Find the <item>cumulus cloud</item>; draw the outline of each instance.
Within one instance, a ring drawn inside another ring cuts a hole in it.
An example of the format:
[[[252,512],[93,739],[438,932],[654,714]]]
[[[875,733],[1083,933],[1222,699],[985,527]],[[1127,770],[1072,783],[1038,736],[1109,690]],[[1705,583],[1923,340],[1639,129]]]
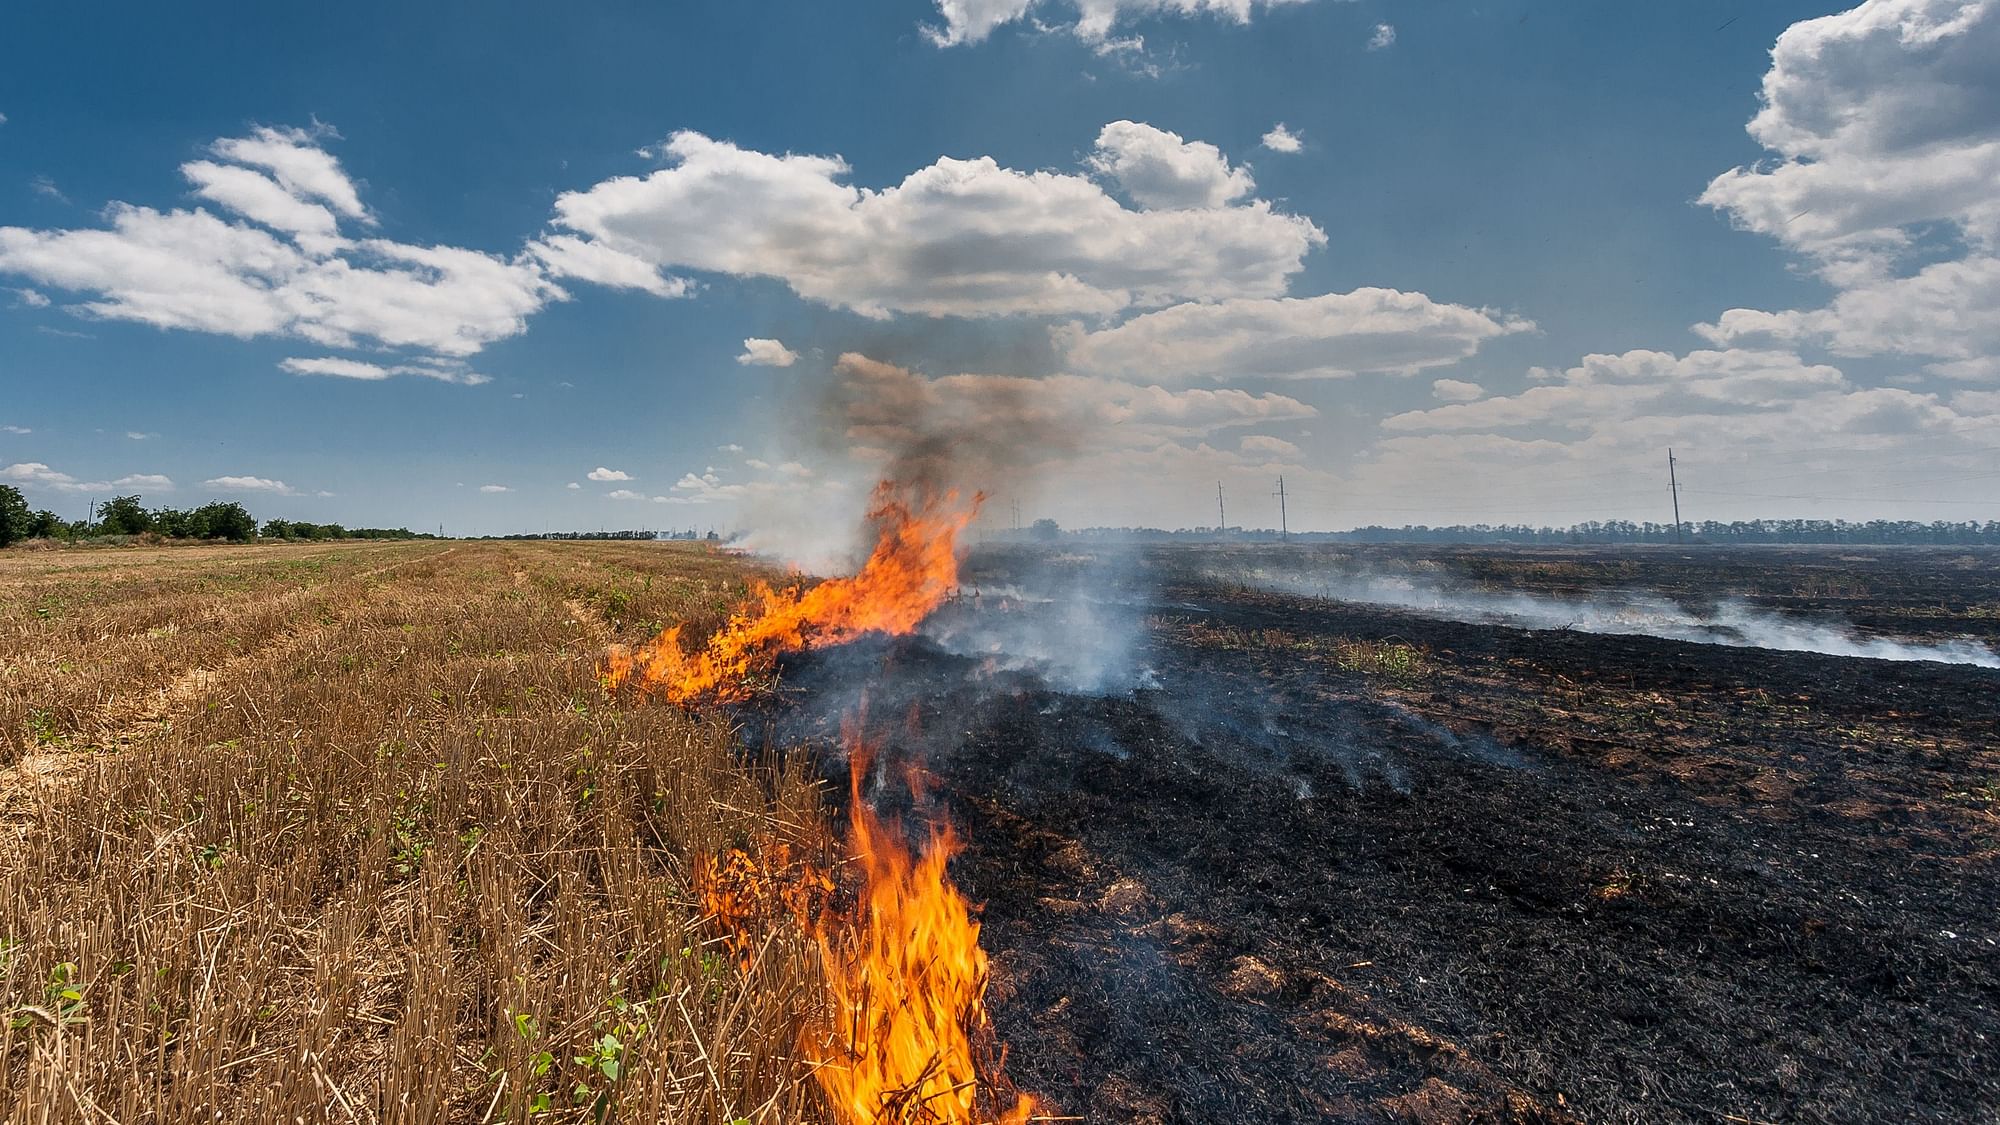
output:
[[[487,484],[479,486],[478,491],[482,493],[493,494],[513,492],[512,488],[507,486],[496,484]]]
[[[577,236],[656,266],[781,280],[804,298],[880,318],[899,311],[939,315],[1104,314],[1179,300],[1278,295],[1324,235],[1314,224],[1257,200],[1225,206],[1135,211],[1122,205],[1088,175],[1006,169],[990,158],[942,158],[889,187],[870,190],[845,184],[848,166],[837,157],[756,152],[692,132],[679,132],[662,146],[668,165],[643,177],[619,177],[557,197],[554,223]]]
[[[57,471],[41,462],[22,462],[0,468],[0,479],[22,485],[68,492],[104,492],[116,489],[136,489],[152,491],[169,491],[175,487],[170,477],[160,474],[131,474],[112,480],[81,480],[69,474]]]
[[[638,501],[648,499],[644,493],[628,489],[616,489],[606,494],[608,499],[619,501]]]
[[[1443,401],[1455,403],[1469,402],[1484,397],[1485,391],[1479,384],[1453,379],[1438,379],[1433,382],[1432,387],[1434,397]]]
[[[1214,144],[1185,141],[1177,134],[1127,119],[1105,125],[1087,162],[1091,168],[1118,185],[1134,202],[1151,209],[1218,209],[1254,190],[1254,182],[1246,169],[1232,167]]]
[[[234,492],[258,492],[289,496],[298,495],[297,491],[285,481],[248,475],[226,475],[203,481],[205,487]]]
[[[587,479],[599,482],[624,482],[631,481],[635,478],[625,472],[600,466],[587,473]]]
[[[677,298],[690,295],[692,288],[686,279],[665,276],[657,266],[599,243],[591,242],[569,235],[552,235],[529,243],[528,252],[553,277],[575,279],[615,288],[638,289],[663,298]]]
[[[1969,255],[1962,259],[1928,265],[1909,276],[1869,279],[1839,292],[1825,308],[1771,312],[1748,309],[1728,309],[1713,323],[1694,326],[1697,334],[1718,345],[1770,340],[1818,345],[1841,355],[1909,354],[1944,357],[1976,364],[2000,352],[2000,321],[1991,310],[2000,307],[2000,255]]]
[[[736,357],[736,362],[745,365],[788,367],[794,364],[799,357],[797,353],[787,348],[778,339],[746,338],[743,342],[744,351]]]
[[[1514,395],[1470,401],[1393,415],[1382,422],[1389,431],[1463,431],[1538,427],[1598,433],[1634,418],[1705,419],[1761,413],[1784,415],[1809,398],[1850,389],[1843,372],[1829,365],[1808,363],[1789,352],[1732,350],[1696,351],[1684,356],[1636,349],[1622,354],[1592,354],[1576,366],[1554,375],[1555,381]]]
[[[1723,344],[1758,337],[1823,344],[1843,354],[1903,353],[1967,359],[2000,347],[2000,332],[1989,313],[2000,284],[2000,105],[2000,5],[1978,0],[1870,0],[1848,11],[1792,25],[1779,37],[1749,131],[1777,160],[1725,172],[1709,184],[1701,201],[1726,212],[1738,227],[1769,236],[1806,259],[1840,293],[1826,309],[1770,312],[1737,308],[1697,330]],[[1908,262],[1921,249],[1931,260],[1912,271]],[[1949,257],[1936,261],[1940,244]]]
[[[1297,459],[1301,451],[1297,445],[1289,441],[1269,435],[1246,435],[1239,443],[1239,448],[1246,454],[1251,456],[1282,460]]]
[[[1060,26],[1087,42],[1104,43],[1116,27],[1134,17],[1169,14],[1187,16],[1206,14],[1246,24],[1255,10],[1301,3],[1306,0],[1065,0],[1060,4],[1039,0],[936,0],[942,25],[924,27],[925,36],[941,47],[981,42],[999,27],[1048,10],[1075,10],[1076,22]]]
[[[1280,122],[1262,136],[1261,143],[1265,148],[1276,152],[1288,154],[1296,153],[1302,150],[1303,144],[1302,137],[1290,130],[1284,123]]]
[[[1533,322],[1485,310],[1437,302],[1422,294],[1369,288],[1308,298],[1236,299],[1207,304],[1184,304],[1131,318],[1120,325],[1092,332],[1074,324],[1057,330],[1056,339],[1074,369],[1100,374],[1176,379],[1242,376],[1293,378],[1341,377],[1366,372],[1411,373],[1464,360],[1491,338],[1534,329]]]
[[[1903,475],[1915,444],[1935,469],[1957,460],[1982,467],[2000,444],[2000,418],[1977,398],[1944,398],[1897,387],[1857,387],[1839,369],[1785,351],[1732,349],[1676,354],[1645,350],[1587,356],[1574,367],[1536,372],[1540,381],[1521,393],[1394,414],[1381,424],[1387,435],[1367,449],[1349,475],[1349,494],[1392,505],[1415,505],[1429,519],[1558,521],[1595,518],[1664,518],[1663,458],[1668,445],[1680,452],[1683,501],[1699,516],[1765,515],[1815,496],[1881,498],[1875,512],[1907,516],[1909,501],[1939,499],[1939,490],[1908,491],[1922,481]],[[1856,512],[1853,499],[1842,501],[1846,515]],[[1363,500],[1355,519],[1369,516]]]
[[[374,346],[458,359],[525,330],[526,317],[568,295],[554,279],[568,277],[675,297],[686,291],[685,283],[662,277],[652,265],[625,257],[611,247],[560,235],[533,242],[512,258],[452,246],[411,244],[366,235],[377,220],[362,203],[358,187],[324,146],[332,131],[265,128],[209,145],[208,159],[190,160],[179,169],[204,207],[164,210],[122,202],[110,204],[101,227],[44,230],[0,226],[0,271],[87,298],[72,308],[86,316],[240,337],[293,337],[332,347]],[[400,367],[377,369],[464,382],[484,381]]]
[[[31,288],[18,288],[11,290],[15,295],[15,303],[18,307],[35,308],[47,308],[51,302],[47,296]]]
[[[410,363],[383,365],[341,357],[292,357],[279,361],[280,369],[296,375],[314,375],[374,381],[401,375],[415,376],[464,385],[481,385],[491,381],[491,377],[467,368],[463,362],[438,358],[426,358]]]
[[[1397,36],[1396,29],[1388,23],[1377,23],[1374,28],[1366,48],[1370,52],[1387,49],[1395,43]]]
[[[569,482],[564,486],[568,490],[580,490],[582,486],[577,482]]]

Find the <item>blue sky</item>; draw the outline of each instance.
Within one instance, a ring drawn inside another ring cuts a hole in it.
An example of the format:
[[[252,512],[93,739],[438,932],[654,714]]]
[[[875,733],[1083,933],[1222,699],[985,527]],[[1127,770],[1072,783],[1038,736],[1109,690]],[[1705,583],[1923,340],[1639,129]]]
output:
[[[1264,494],[1285,475],[1295,526],[1663,518],[1665,446],[1684,456],[1687,514],[2000,518],[2000,257],[2000,13],[1970,0],[1824,5],[1393,4],[1368,0],[913,0],[900,4],[609,5],[582,14],[533,5],[211,5],[198,15],[151,6],[24,12],[0,47],[0,456],[0,475],[65,513],[117,490],[173,504],[239,498],[260,514],[479,533],[602,526],[810,529],[850,522],[873,475],[928,438],[960,451],[948,475],[1068,523],[1212,523],[1214,482],[1237,496],[1231,522],[1274,523]]]

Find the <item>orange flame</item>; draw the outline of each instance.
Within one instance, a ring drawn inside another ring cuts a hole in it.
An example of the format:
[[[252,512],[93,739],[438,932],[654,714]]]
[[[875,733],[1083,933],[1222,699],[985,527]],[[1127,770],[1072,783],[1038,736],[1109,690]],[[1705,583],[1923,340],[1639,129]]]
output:
[[[1002,1077],[984,999],[989,969],[971,906],[948,877],[947,864],[961,846],[948,827],[933,827],[927,847],[913,855],[896,824],[883,822],[860,797],[870,758],[855,722],[846,731],[851,750],[849,851],[861,875],[859,898],[848,911],[828,907],[834,887],[824,871],[794,857],[789,846],[772,839],[707,860],[696,870],[696,892],[726,934],[727,948],[746,969],[762,935],[796,924],[817,949],[827,989],[827,1014],[804,1030],[802,1048],[841,1125],[1025,1125],[1037,1108],[1033,1097],[1015,1094]],[[979,498],[961,506],[957,493],[925,494],[913,502],[896,484],[879,484],[869,516],[878,540],[859,573],[804,589],[753,585],[751,597],[701,649],[689,653],[672,627],[636,650],[616,646],[608,658],[605,679],[612,690],[629,681],[678,703],[743,700],[769,676],[780,653],[844,642],[872,632],[911,633],[956,588],[958,536],[976,514]]]
[[[863,872],[864,883],[854,916],[819,926],[817,938],[831,1003],[831,1024],[809,1035],[806,1048],[838,1120],[848,1125],[970,1125],[989,1122],[1014,1125],[1027,1122],[1037,1107],[1032,1096],[1008,1096],[1004,1082],[982,1084],[979,1064],[994,1038],[984,1001],[989,969],[969,903],[950,881],[945,867],[960,845],[949,827],[933,827],[928,845],[919,856],[909,852],[895,823],[884,823],[861,798],[860,785],[870,756],[852,733],[849,849]]]
[[[691,653],[682,647],[679,626],[671,627],[637,649],[614,645],[607,657],[605,680],[613,690],[629,681],[681,705],[704,699],[726,702],[746,700],[758,682],[767,678],[781,653],[849,641],[871,632],[899,635],[910,633],[957,587],[957,537],[976,514],[980,497],[962,506],[957,492],[924,493],[914,502],[900,486],[884,481],[876,487],[868,519],[878,532],[873,552],[855,576],[827,580],[809,588],[776,589],[760,581],[752,586],[750,598],[702,648]]]

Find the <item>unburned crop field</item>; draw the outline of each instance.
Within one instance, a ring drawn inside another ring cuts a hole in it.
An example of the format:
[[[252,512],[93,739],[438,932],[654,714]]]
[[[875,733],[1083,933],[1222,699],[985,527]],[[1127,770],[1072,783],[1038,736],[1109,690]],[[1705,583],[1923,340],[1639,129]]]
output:
[[[0,555],[1,1116],[61,1122],[826,1121],[826,1104],[797,1047],[824,991],[810,950],[780,929],[751,949],[732,942],[695,893],[703,862],[742,846],[837,871],[841,723],[864,695],[966,840],[951,873],[982,911],[994,972],[989,1001],[1013,1080],[1062,1118],[1096,1122],[1985,1120],[2000,1107],[2000,671],[1477,622],[1261,588],[1234,576],[1251,564],[1321,575],[1356,566],[1565,598],[1618,587],[1744,598],[1777,614],[1840,616],[1886,637],[1992,636],[2000,557],[1959,551],[1162,550],[1121,559],[1088,599],[960,598],[917,634],[789,655],[773,692],[705,716],[603,686],[604,653],[681,622],[695,639],[714,629],[746,591],[743,560],[667,544],[420,544]],[[1106,563],[1087,552],[986,551],[968,560],[968,582],[1022,590]],[[1130,680],[1078,688],[1024,655],[1037,635],[1082,650],[1112,632]]]

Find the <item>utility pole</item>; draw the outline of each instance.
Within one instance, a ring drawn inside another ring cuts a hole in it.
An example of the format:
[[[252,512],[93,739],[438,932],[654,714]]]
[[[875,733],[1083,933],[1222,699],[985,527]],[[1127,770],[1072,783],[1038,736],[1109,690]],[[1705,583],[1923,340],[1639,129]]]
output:
[[[1670,487],[1673,499],[1674,527],[1674,540],[1677,545],[1682,544],[1682,524],[1678,504],[1678,493],[1677,478],[1675,470],[1676,459],[1670,446],[1668,456],[1670,475]]]
[[[1224,498],[1222,481],[1217,481],[1218,516],[1218,535],[1225,538],[1227,531],[1226,510],[1224,504]]]
[[[1281,521],[1281,541],[1288,539],[1288,531],[1286,511],[1286,498],[1284,478],[1279,476],[1277,489],[1273,495],[1280,501]]]

